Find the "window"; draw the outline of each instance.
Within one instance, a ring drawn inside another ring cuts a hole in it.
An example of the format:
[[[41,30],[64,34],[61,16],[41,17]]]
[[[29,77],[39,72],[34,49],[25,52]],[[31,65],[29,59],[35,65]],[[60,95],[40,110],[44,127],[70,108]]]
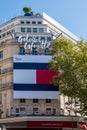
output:
[[[33,99],[33,103],[38,103],[38,99]]]
[[[20,21],[21,24],[24,24],[24,21]]]
[[[8,35],[12,32],[8,31],[7,34]]]
[[[6,34],[5,33],[1,36],[5,37]]]
[[[19,55],[20,53],[20,55],[24,55],[25,54],[25,50],[24,47],[20,47]]]
[[[25,28],[22,27],[21,30],[21,32],[25,32]]]
[[[47,37],[47,40],[48,42],[51,41],[51,37]]]
[[[33,32],[36,33],[37,32],[37,28],[33,28]]]
[[[27,28],[27,32],[31,32],[31,28]]]
[[[20,37],[17,36],[14,38],[18,39]]]
[[[38,24],[42,24],[42,21],[38,21]]]
[[[1,39],[1,34],[0,37]]]
[[[45,55],[49,55],[50,53],[49,48],[46,48],[45,51]]]
[[[46,108],[46,114],[51,114],[51,108]]]
[[[38,40],[39,38],[40,37],[36,37],[34,38]]]
[[[19,113],[19,108],[16,108],[16,113]]]
[[[45,43],[45,37],[41,37],[41,41],[44,41]]]
[[[53,115],[57,114],[56,113],[56,109],[53,109]]]
[[[37,114],[38,112],[38,108],[33,108],[33,114]]]
[[[20,103],[25,103],[26,100],[24,99],[20,99]]]
[[[44,31],[44,29],[43,28],[39,28],[39,33],[43,33]]]
[[[51,99],[46,99],[46,103],[51,103]]]
[[[0,59],[4,58],[3,57],[3,51],[0,51]]]
[[[37,46],[35,49],[33,46],[32,51],[32,55],[37,55],[38,54],[37,51]]]
[[[32,21],[32,24],[36,24],[36,21]]]
[[[25,108],[23,107],[21,107],[20,110],[20,112],[25,112]]]
[[[26,24],[30,24],[30,21],[26,21]]]

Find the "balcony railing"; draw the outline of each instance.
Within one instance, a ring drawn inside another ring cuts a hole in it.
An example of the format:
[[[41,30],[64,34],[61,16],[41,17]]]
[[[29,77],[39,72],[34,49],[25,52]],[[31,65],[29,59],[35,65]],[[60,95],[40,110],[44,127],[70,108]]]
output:
[[[17,116],[30,116],[28,115],[33,116],[42,116],[40,115],[46,116],[50,116],[57,115],[59,114],[53,114],[53,112],[47,113],[34,112],[26,111],[21,111],[17,112],[15,111],[11,111],[11,116],[14,116],[12,117]]]
[[[27,111],[22,111],[18,112],[12,111],[11,114],[13,116],[23,116],[27,115],[31,115],[33,114]]]

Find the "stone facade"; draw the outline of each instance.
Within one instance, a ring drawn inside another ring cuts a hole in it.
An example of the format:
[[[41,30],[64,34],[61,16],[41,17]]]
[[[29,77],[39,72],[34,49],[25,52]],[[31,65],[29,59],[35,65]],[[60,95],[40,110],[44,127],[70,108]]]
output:
[[[1,118],[27,115],[59,115],[60,113],[60,100],[58,99],[53,99],[49,100],[45,99],[39,99],[35,101],[35,99],[14,99],[13,96],[13,56],[14,54],[21,55],[49,55],[49,49],[51,49],[46,47],[44,48],[39,48],[37,52],[37,47],[36,50],[33,43],[34,51],[28,48],[24,49],[24,44],[20,44],[18,41],[18,38],[22,35],[24,38],[27,34],[28,36],[28,38],[34,38],[39,39],[45,42],[45,46],[47,41],[48,42],[52,44],[54,39],[57,35],[58,37],[61,32],[62,36],[66,37],[76,42],[77,38],[70,34],[59,25],[55,24],[55,22],[54,21],[50,21],[50,19],[46,14],[42,17],[43,16],[39,14],[37,15],[38,14],[31,16],[22,16],[16,17],[12,19],[4,24],[0,26],[0,116]],[[54,34],[55,32],[55,36]]]

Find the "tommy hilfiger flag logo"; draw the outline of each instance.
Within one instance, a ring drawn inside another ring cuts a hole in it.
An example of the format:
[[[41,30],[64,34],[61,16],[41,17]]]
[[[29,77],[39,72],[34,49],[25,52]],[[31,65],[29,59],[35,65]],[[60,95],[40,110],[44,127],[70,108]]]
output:
[[[53,76],[57,73],[55,71],[51,70],[49,70],[49,62],[51,58],[51,56],[39,56],[31,55],[33,56],[26,55],[28,56],[24,55],[15,55],[14,58],[14,73],[13,71],[14,79],[13,77],[14,81],[14,98],[37,98],[41,99],[44,98],[42,99],[50,98],[55,99],[57,98],[58,100],[58,87],[53,86],[52,84],[52,80]]]

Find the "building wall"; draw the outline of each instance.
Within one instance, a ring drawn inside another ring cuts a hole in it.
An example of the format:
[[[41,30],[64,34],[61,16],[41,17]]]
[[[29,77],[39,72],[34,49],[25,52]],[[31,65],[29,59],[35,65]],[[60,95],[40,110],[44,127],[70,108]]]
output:
[[[0,51],[3,51],[3,57],[0,61],[0,70],[1,68],[0,80],[2,81],[1,85],[2,84],[0,88],[0,94],[2,94],[2,102],[0,106],[0,109],[4,112],[1,114],[2,118],[12,116],[17,116],[22,115],[20,114],[17,115],[15,111],[16,111],[16,108],[20,109],[19,110],[19,112],[21,108],[25,108],[25,115],[29,115],[28,114],[32,115],[33,113],[33,108],[38,108],[38,112],[37,115],[44,114],[46,115],[46,108],[51,108],[51,113],[49,114],[53,114],[53,109],[56,109],[56,113],[58,116],[59,112],[59,100],[52,100],[52,102],[50,103],[45,103],[45,99],[39,99],[39,102],[37,103],[33,103],[33,99],[26,99],[26,102],[24,103],[20,103],[20,99],[14,99],[13,96],[13,58],[12,58],[14,54],[19,54],[21,44],[20,46],[18,43],[14,42],[14,40],[8,40],[3,47],[0,48]],[[28,55],[29,53],[27,49],[26,52],[28,52]],[[43,52],[43,51],[44,50],[40,51]]]
[[[33,103],[33,99],[26,99],[26,101],[25,103],[21,102],[20,104],[20,99],[14,99],[13,96],[13,55],[16,54],[20,54],[20,47],[24,47],[25,46],[19,43],[18,42],[18,37],[22,35],[22,36],[26,36],[28,33],[28,36],[33,37],[40,37],[38,38],[44,37],[46,41],[47,37],[51,37],[52,42],[53,44],[53,35],[55,38],[61,34],[65,37],[72,40],[72,41],[76,42],[78,38],[73,35],[64,28],[62,26],[45,14],[44,14],[43,18],[40,14],[39,16],[35,15],[31,17],[20,16],[12,19],[6,23],[0,26],[0,98],[0,117],[5,118],[3,117],[12,116],[19,116],[16,112],[15,114],[15,110],[18,111],[21,109],[23,111],[25,107],[26,113],[24,114],[33,114],[33,108],[38,108],[39,113],[36,114],[46,114],[46,108],[51,108],[51,114],[53,114],[53,110],[56,115],[59,115],[60,113],[60,109],[62,106],[60,107],[60,100],[58,99],[52,99],[52,102],[50,103],[45,103],[45,99],[39,99],[39,102],[37,103]],[[37,54],[39,55],[43,55],[45,50],[44,48],[39,48]],[[24,55],[28,55],[32,54],[31,49],[27,48],[26,48],[24,53],[26,54]],[[42,33],[38,32],[40,31],[39,28],[43,28],[43,32]],[[25,31],[23,33],[21,29],[21,28],[25,27]],[[31,32],[29,33],[27,30],[27,28],[31,28]],[[36,21],[36,24],[32,24],[32,21]],[[37,28],[37,32],[34,32],[34,28]],[[38,21],[40,21],[43,23],[39,24],[38,25]],[[31,24],[28,24],[27,21],[30,21]],[[3,51],[3,55],[2,57],[2,53]],[[55,109],[56,109],[56,113],[55,113]],[[14,114],[11,113],[13,112]],[[62,103],[64,103],[63,101]],[[64,109],[64,106],[63,107]]]

